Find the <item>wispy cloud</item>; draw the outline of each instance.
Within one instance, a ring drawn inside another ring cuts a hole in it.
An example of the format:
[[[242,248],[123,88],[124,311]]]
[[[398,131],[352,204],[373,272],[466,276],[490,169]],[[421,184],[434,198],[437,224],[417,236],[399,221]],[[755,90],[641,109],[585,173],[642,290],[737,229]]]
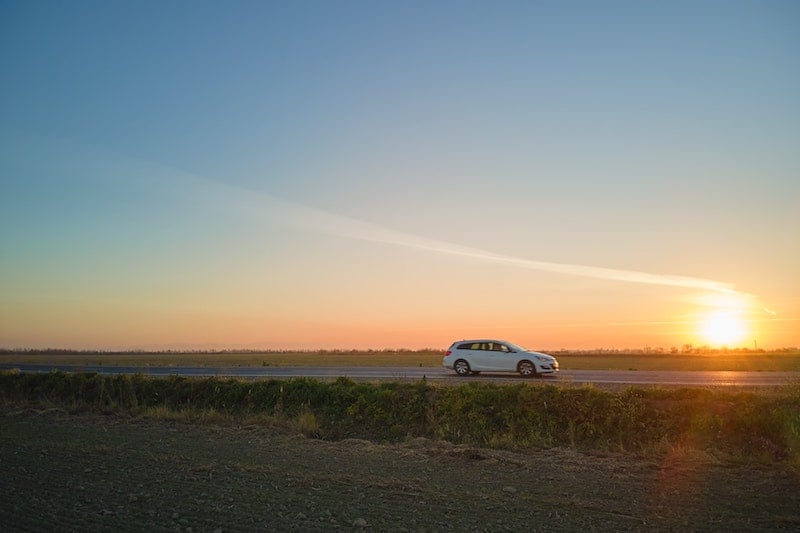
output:
[[[136,182],[153,188],[188,203],[200,206],[204,209],[212,208],[266,223],[284,225],[345,238],[397,246],[530,270],[620,282],[689,288],[721,294],[739,295],[731,284],[711,279],[577,264],[558,263],[506,255],[391,229],[380,225],[281,199],[265,193],[215,180],[180,170],[92,147],[70,143],[51,144],[56,154],[66,162],[84,167],[89,164],[95,173],[114,178],[122,182]],[[42,144],[40,138],[35,145]]]
[[[195,188],[201,185],[201,190],[208,195],[209,201],[221,206],[219,202],[228,203],[228,207],[255,219],[288,225],[340,237],[403,247],[460,257],[467,259],[511,266],[524,269],[597,279],[632,283],[679,287],[724,293],[737,293],[731,284],[709,279],[585,265],[549,262],[499,254],[488,251],[391,229],[376,224],[277,198],[267,194],[202,178],[196,178]]]

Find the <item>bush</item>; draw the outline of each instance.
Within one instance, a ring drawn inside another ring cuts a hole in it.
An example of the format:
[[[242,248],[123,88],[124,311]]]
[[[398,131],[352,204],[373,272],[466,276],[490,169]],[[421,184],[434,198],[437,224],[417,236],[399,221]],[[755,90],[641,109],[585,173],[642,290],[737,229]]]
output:
[[[583,449],[646,453],[677,445],[745,459],[800,461],[800,387],[789,388],[783,393],[760,394],[700,389],[635,389],[613,392],[588,387],[578,388],[523,384],[504,386],[472,382],[461,386],[437,387],[425,383],[364,383],[342,378],[330,383],[308,379],[241,381],[232,379],[171,377],[164,379],[139,376],[102,376],[94,374],[27,374],[0,371],[0,398],[3,402],[146,414],[187,413],[194,419],[210,419],[201,413],[213,413],[218,417],[266,417],[287,422],[305,435],[331,439],[350,437],[389,441],[421,436],[477,446],[499,448],[522,448],[564,446]]]

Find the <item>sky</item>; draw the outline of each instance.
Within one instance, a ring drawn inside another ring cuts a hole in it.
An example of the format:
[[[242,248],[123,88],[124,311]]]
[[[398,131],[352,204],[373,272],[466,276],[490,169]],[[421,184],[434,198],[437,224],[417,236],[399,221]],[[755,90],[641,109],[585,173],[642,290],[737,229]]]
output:
[[[548,2],[195,1],[75,2],[1,0],[0,5],[0,347],[98,349],[443,349],[461,338],[499,338],[540,350],[703,346],[778,348],[800,346],[800,4],[794,1]]]

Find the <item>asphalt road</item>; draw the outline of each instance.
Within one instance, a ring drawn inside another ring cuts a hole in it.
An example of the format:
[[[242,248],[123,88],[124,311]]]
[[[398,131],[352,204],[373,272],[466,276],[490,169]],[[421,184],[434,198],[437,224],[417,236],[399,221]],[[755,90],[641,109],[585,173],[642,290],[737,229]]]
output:
[[[297,377],[324,378],[347,377],[353,379],[382,380],[419,380],[423,378],[451,382],[483,381],[488,382],[518,382],[526,379],[513,374],[485,374],[463,378],[456,376],[454,372],[443,368],[423,367],[139,367],[105,366],[39,365],[1,364],[0,369],[16,369],[28,373],[57,371],[94,373],[110,375],[119,374],[140,374],[152,376],[218,377],[263,378],[293,378]],[[754,387],[786,385],[792,383],[800,383],[800,372],[749,372],[727,371],[626,371],[570,370],[560,371],[556,376],[544,376],[541,381],[548,383],[657,385]]]

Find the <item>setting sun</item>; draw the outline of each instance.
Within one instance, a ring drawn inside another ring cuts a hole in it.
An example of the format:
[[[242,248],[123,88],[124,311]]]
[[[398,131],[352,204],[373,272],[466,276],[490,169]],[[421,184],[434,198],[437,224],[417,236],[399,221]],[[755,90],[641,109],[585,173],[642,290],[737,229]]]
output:
[[[725,346],[735,345],[743,341],[748,333],[748,330],[743,320],[735,313],[728,311],[715,311],[708,314],[703,320],[701,333],[704,339],[712,345]]]

